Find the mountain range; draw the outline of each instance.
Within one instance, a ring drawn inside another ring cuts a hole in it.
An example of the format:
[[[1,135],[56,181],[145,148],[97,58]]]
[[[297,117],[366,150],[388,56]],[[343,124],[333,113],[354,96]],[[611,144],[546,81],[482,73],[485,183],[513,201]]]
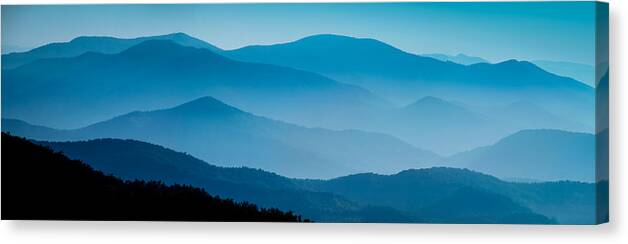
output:
[[[520,100],[537,101],[547,110],[562,117],[592,126],[592,122],[588,121],[593,109],[588,107],[593,96],[591,87],[585,86],[575,80],[554,75],[543,70],[528,62],[511,60],[496,64],[480,63],[472,65],[462,65],[407,53],[377,40],[334,35],[317,35],[304,38],[293,42],[266,46],[255,45],[233,50],[222,50],[212,45],[181,33],[175,33],[168,35],[130,39],[122,39],[106,37],[80,37],[67,43],[50,44],[21,54],[37,59],[76,56],[87,52],[114,53],[146,40],[171,40],[179,44],[194,47],[201,47],[214,53],[244,61],[277,65],[315,72],[341,82],[362,86],[391,101],[401,104],[407,104],[421,97],[428,96],[446,97],[451,100],[457,100],[471,104],[485,105],[506,104]],[[3,64],[15,63],[15,57],[3,54]],[[73,45],[76,40],[93,40],[81,45]],[[40,49],[49,50],[50,55],[43,55],[36,51]],[[62,52],[65,46],[72,47],[73,52]],[[366,54],[375,58],[361,58]],[[119,46],[115,43],[126,43]]]
[[[279,175],[249,168],[228,168],[213,166],[186,154],[173,151],[163,147],[133,140],[99,139],[90,141],[68,142],[35,142],[67,155],[71,158],[82,160],[96,169],[126,179],[162,180],[167,183],[189,184],[202,187],[212,194],[255,203],[263,207],[274,206],[286,211],[291,210],[315,221],[345,221],[372,222],[390,220],[397,222],[478,223],[592,223],[594,214],[594,184],[569,182],[529,183],[509,183],[487,175],[468,170],[448,168],[434,168],[403,171],[389,176],[369,173],[351,175],[328,180],[308,180],[287,178]],[[443,206],[448,206],[447,211],[443,211]],[[560,206],[562,211],[555,211]]]
[[[531,63],[549,72],[557,75],[569,77],[582,82],[592,87],[595,87],[595,71],[593,66],[581,63],[561,61],[543,60],[532,60]],[[475,56],[469,56],[461,53],[456,55],[450,55],[438,53],[432,53],[430,54],[422,54],[419,56],[429,57],[443,61],[448,61],[464,65],[469,65],[481,63],[490,63],[488,60]]]
[[[593,128],[589,126],[569,120],[551,113],[532,102],[520,101],[505,105],[489,106],[475,106],[456,101],[451,101],[432,96],[428,96],[419,99],[413,103],[397,108],[381,111],[379,115],[361,123],[356,123],[355,127],[371,131],[378,131],[395,136],[413,145],[444,155],[450,155],[496,142],[500,139],[522,130],[541,128],[555,129],[580,132],[592,132]]]
[[[127,39],[103,36],[84,36],[78,37],[67,42],[52,43],[22,52],[14,52],[2,55],[2,69],[8,69],[17,67],[34,61],[39,59],[58,58],[65,58],[79,56],[88,52],[95,52],[107,54],[111,54],[118,53],[133,46],[148,40],[167,40],[172,41],[180,45],[199,48],[203,48],[214,51],[220,51],[220,49],[208,43],[183,33],[173,33],[164,35],[144,37],[132,38]]]
[[[523,129],[542,128],[586,132],[593,131],[592,118],[579,116],[590,110],[589,89],[578,86],[576,81],[550,74],[529,63],[512,61],[496,64],[484,63],[466,66],[406,53],[377,40],[331,35],[312,36],[290,43],[267,46],[251,46],[234,50],[224,50],[182,33],[131,39],[104,37],[80,37],[66,43],[50,44],[21,54],[37,60],[3,72],[2,117],[21,119],[30,123],[63,129],[79,128],[134,110],[152,110],[175,106],[199,97],[210,95],[236,107],[263,116],[309,127],[320,127],[339,130],[356,129],[385,133],[399,138],[417,147],[448,155],[491,143],[503,137]],[[375,87],[380,85],[402,89],[387,96]],[[355,77],[378,77],[371,85],[356,81]],[[557,103],[546,101],[540,93],[552,93],[551,99],[557,98]],[[15,56],[3,55],[3,63],[11,63]],[[377,59],[360,58],[361,53],[368,53]],[[403,98],[409,102],[395,105],[392,101]],[[581,101],[588,105],[567,108]],[[445,82],[444,74],[455,80]],[[369,90],[353,85],[346,82],[366,86]],[[482,105],[487,97],[495,100]],[[285,66],[281,67],[261,63],[268,63]],[[309,70],[326,76],[300,70]],[[554,88],[561,91],[550,92]]]
[[[499,139],[495,144],[460,153],[444,158],[432,152],[417,148],[394,137],[383,134],[353,130],[331,130],[319,128],[307,128],[254,115],[230,106],[210,97],[204,97],[172,108],[145,112],[133,112],[82,128],[73,130],[57,130],[41,126],[35,126],[19,120],[3,119],[2,131],[34,139],[59,141],[104,138],[120,138],[141,140],[187,152],[206,161],[225,166],[244,166],[264,169],[293,177],[316,178],[327,178],[362,172],[372,172],[388,174],[411,168],[418,168],[436,165],[471,168],[497,176],[503,179],[562,180],[594,181],[593,169],[595,140],[592,134],[552,130],[524,130]],[[481,141],[477,139],[484,130],[483,118],[463,108],[429,96],[405,108],[416,110],[417,116],[428,114],[437,120],[423,119],[424,123],[418,128],[435,128],[431,129],[416,129],[414,134],[433,139],[435,144],[451,142],[451,137],[438,141],[438,135],[447,130],[454,130],[461,127],[449,126],[447,121],[455,119],[464,120],[470,127],[453,132],[464,134],[471,141]],[[569,173],[563,172],[565,167],[572,169]],[[535,148],[533,154],[528,153],[531,148]],[[391,124],[391,129],[401,124]],[[437,111],[425,110],[433,108]],[[490,138],[484,135],[482,139]]]
[[[66,129],[82,127],[129,111],[157,109],[176,105],[200,97],[210,95],[241,108],[258,114],[291,122],[323,121],[317,124],[328,124],[346,118],[356,118],[373,109],[387,107],[388,102],[360,87],[343,84],[314,73],[270,65],[235,61],[214,53],[209,50],[182,46],[172,41],[158,40],[148,40],[116,54],[88,52],[76,57],[43,59],[13,69],[3,70],[2,116],[6,118],[18,118],[37,124]]]
[[[165,146],[189,153],[208,162],[224,166],[244,166],[269,170],[291,177],[314,178],[331,178],[353,173],[370,172],[389,174],[410,168],[419,168],[437,165],[444,165],[460,168],[469,168],[507,179],[522,179],[538,181],[571,180],[594,182],[594,155],[595,139],[592,134],[570,132],[558,130],[523,130],[486,144],[490,145],[455,154],[445,158],[429,151],[417,148],[394,137],[384,134],[352,130],[331,130],[319,128],[307,128],[254,115],[230,106],[210,97],[204,97],[172,108],[145,112],[133,112],[82,128],[73,130],[57,130],[41,126],[35,126],[19,120],[2,119],[2,131],[39,140],[65,141],[104,138],[136,139]],[[464,120],[469,124],[468,131],[455,131],[474,141],[484,131],[483,118],[451,103],[429,97],[404,109],[418,109],[417,115],[428,114],[437,121],[426,127],[435,129],[416,129],[415,134],[430,138],[438,138],[439,134],[459,127],[448,126],[446,118]],[[424,102],[428,108],[434,108],[433,103],[440,103],[436,111],[423,110]],[[453,139],[434,140],[434,144],[445,144]],[[570,168],[570,172],[563,172],[566,167]],[[535,154],[529,153],[532,148]],[[400,124],[392,124],[392,128]]]
[[[80,140],[102,138],[115,138],[134,139],[153,143],[189,153],[206,161],[225,166],[244,166],[265,169],[292,177],[325,178],[335,177],[352,173],[365,172],[391,173],[410,168],[426,167],[440,160],[440,156],[432,152],[416,148],[394,137],[383,134],[353,130],[333,130],[318,128],[307,128],[254,115],[223,103],[211,97],[203,97],[172,108],[145,112],[133,112],[82,128],[73,130],[58,130],[42,127],[32,126],[22,121],[4,119],[2,130],[17,135],[40,140]]]
[[[444,97],[474,105],[504,105],[521,100],[536,101],[549,111],[560,116],[593,127],[591,119],[594,113],[593,104],[594,95],[591,87],[570,78],[555,75],[544,70],[529,62],[524,61],[510,60],[494,64],[482,63],[463,65],[451,62],[446,62],[405,52],[378,40],[325,34],[306,37],[292,42],[272,45],[254,45],[223,52],[225,56],[244,61],[272,64],[300,69],[318,73],[338,81],[363,87],[397,104],[408,104],[421,97],[428,96]]]

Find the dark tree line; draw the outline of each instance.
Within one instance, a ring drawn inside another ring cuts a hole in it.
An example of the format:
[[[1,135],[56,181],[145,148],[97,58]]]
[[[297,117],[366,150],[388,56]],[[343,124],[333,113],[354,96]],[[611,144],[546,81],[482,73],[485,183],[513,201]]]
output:
[[[166,185],[160,182],[150,181],[124,181],[112,176],[106,175],[77,160],[71,160],[61,153],[54,152],[47,148],[34,144],[27,140],[2,133],[2,219],[78,220],[150,220],[173,221],[246,221],[293,222],[308,221],[291,212],[284,212],[277,209],[265,209],[246,202],[238,202],[209,195],[202,189],[185,185]]]

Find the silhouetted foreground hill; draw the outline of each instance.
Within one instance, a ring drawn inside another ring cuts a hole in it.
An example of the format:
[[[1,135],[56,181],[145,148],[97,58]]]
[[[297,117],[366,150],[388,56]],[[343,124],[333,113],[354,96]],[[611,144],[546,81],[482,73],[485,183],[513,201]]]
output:
[[[256,221],[289,222],[302,221],[301,217],[290,212],[283,212],[276,209],[260,209],[256,205],[244,202],[240,203],[211,196],[201,189],[190,186],[176,184],[169,186],[157,181],[123,181],[115,177],[106,175],[77,160],[71,160],[60,153],[55,153],[48,149],[23,139],[2,133],[2,204],[2,219],[52,219],[75,220],[174,220],[197,221]]]

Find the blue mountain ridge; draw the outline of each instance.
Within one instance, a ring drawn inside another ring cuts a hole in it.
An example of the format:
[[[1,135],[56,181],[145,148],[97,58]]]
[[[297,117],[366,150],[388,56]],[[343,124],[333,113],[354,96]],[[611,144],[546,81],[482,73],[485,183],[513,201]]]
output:
[[[562,61],[542,60],[533,60],[531,62],[549,72],[563,76],[570,77],[574,79],[582,82],[592,87],[595,87],[595,71],[593,66],[585,64],[579,63]]]
[[[506,137],[491,145],[456,154],[446,159],[456,165],[473,169],[503,178],[525,178],[545,181],[550,180],[572,180],[588,182],[595,182],[596,161],[595,156],[595,136],[592,134],[543,129],[525,130]]]
[[[472,149],[523,129],[540,128],[582,131],[592,131],[591,119],[581,123],[571,116],[563,116],[545,109],[547,104],[533,96],[511,102],[535,101],[538,112],[522,111],[526,115],[524,120],[507,119],[517,115],[517,110],[500,109],[491,112],[470,110],[477,113],[474,118],[463,123],[457,118],[470,118],[468,113],[456,115],[453,109],[448,116],[438,116],[435,108],[421,110],[433,113],[427,116],[420,111],[392,106],[388,101],[360,87],[343,84],[315,74],[269,65],[237,62],[220,55],[234,56],[239,50],[213,52],[208,49],[186,48],[176,44],[149,40],[116,54],[83,53],[80,57],[41,59],[17,69],[3,72],[3,117],[21,119],[36,124],[65,129],[82,127],[133,110],[150,110],[174,106],[198,97],[210,95],[242,109],[264,116],[310,127],[321,127],[333,129],[358,129],[386,133],[400,138],[416,146],[442,154],[449,154]],[[340,36],[321,35],[305,38],[295,43],[254,47],[271,52],[266,56],[276,56],[277,49],[282,51],[285,46],[301,46],[314,51],[337,50],[338,55],[358,55],[346,57],[346,65],[334,64],[332,69],[353,70],[359,73],[381,70],[382,63],[360,57],[361,53],[368,52],[381,58],[382,62],[400,62],[397,68],[415,70],[419,67],[443,66],[442,72],[456,74],[461,65],[411,55],[373,39],[358,39]],[[520,76],[517,70],[533,73],[546,73],[533,65],[515,61],[492,65],[473,65],[475,71],[490,68],[487,73],[499,65],[499,76]],[[506,93],[486,94],[480,97],[495,97],[498,101],[486,106],[467,105],[473,107],[500,107],[511,103],[509,99],[502,99]],[[477,90],[497,90],[461,84],[454,87],[464,93],[473,93]],[[421,97],[421,91],[412,91],[415,82],[392,86],[407,87],[411,97]],[[321,53],[307,51],[315,67],[325,57],[315,57]],[[392,78],[407,71],[385,71]],[[459,100],[447,97],[447,92],[425,97],[445,97],[449,100]],[[508,83],[514,89],[520,85]],[[185,34],[172,34],[179,37]]]
[[[102,138],[119,138],[140,140],[187,152],[206,161],[225,166],[245,166],[265,169],[292,177],[326,178],[365,171],[389,173],[408,168],[424,167],[442,159],[440,156],[432,152],[416,148],[394,137],[383,134],[353,130],[331,130],[319,128],[307,128],[254,115],[223,103],[211,97],[203,97],[172,108],[145,112],[132,112],[82,128],[73,130],[55,130],[29,125],[23,121],[4,119],[2,130],[17,135],[40,140],[80,140]]]
[[[133,38],[119,38],[103,36],[83,36],[75,38],[68,42],[51,43],[23,52],[15,52],[2,55],[2,69],[16,68],[24,64],[32,62],[39,59],[73,57],[81,55],[88,52],[93,52],[111,54],[120,52],[130,47],[149,40],[169,40],[181,45],[190,47],[203,48],[216,52],[222,50],[202,40],[190,36],[184,33],[172,33],[164,35]]]
[[[471,104],[482,105],[508,104],[520,100],[536,101],[549,111],[571,120],[593,126],[593,91],[591,87],[570,78],[554,75],[529,62],[524,61],[510,60],[494,64],[482,63],[463,65],[408,53],[374,39],[323,34],[303,38],[293,42],[271,45],[253,45],[234,50],[224,51],[223,55],[239,60],[280,65],[319,73],[341,82],[358,85],[398,104],[407,104],[419,97],[430,96],[442,97]]]
[[[530,62],[543,69],[551,73],[562,76],[569,77],[573,79],[584,83],[592,87],[595,87],[595,75],[594,66],[580,63],[563,61],[541,60],[532,60]],[[448,61],[464,65],[470,65],[480,63],[490,63],[488,60],[475,56],[469,56],[462,53],[455,55],[450,55],[439,53],[430,53],[428,54],[420,54],[420,56],[429,57],[444,61]]]
[[[195,98],[210,95],[248,111],[291,122],[312,121],[316,118],[332,123],[341,118],[356,118],[373,108],[389,107],[388,102],[359,87],[343,84],[313,73],[270,65],[239,62],[223,57],[208,50],[182,46],[170,41],[150,40],[139,44],[116,54],[102,54],[89,52],[77,57],[67,58],[43,59],[2,72],[2,94],[3,118],[18,118],[37,124],[66,129],[80,127],[133,110],[148,110],[172,106]]]
[[[430,150],[443,155],[448,155],[469,150],[492,143],[502,138],[522,130],[543,128],[582,132],[591,132],[594,128],[555,115],[534,103],[526,101],[518,101],[511,104],[491,106],[475,106],[455,101],[450,101],[431,96],[427,96],[405,106],[384,111],[364,122],[355,124],[356,128],[372,131],[377,131],[395,136],[418,147]]]
[[[555,130],[524,130],[499,140],[494,146],[483,147],[454,155],[444,159],[434,153],[416,148],[396,138],[383,134],[349,130],[336,131],[317,128],[306,128],[253,115],[209,97],[204,97],[172,108],[145,112],[133,112],[76,130],[56,130],[41,126],[34,126],[19,120],[3,119],[3,131],[40,140],[68,140],[106,138],[130,138],[159,144],[190,153],[207,161],[226,166],[243,165],[266,169],[293,177],[325,178],[359,172],[393,173],[402,169],[443,165],[472,168],[507,179],[516,178],[520,179],[557,180],[562,179],[592,181],[593,153],[593,138],[591,134],[566,132]],[[400,116],[429,114],[435,121],[416,134],[426,137],[430,133],[440,134],[444,130],[455,131],[454,127],[447,125],[451,119],[462,119],[469,126],[466,131],[460,130],[465,136],[475,132],[484,133],[483,117],[457,105],[432,97],[426,97],[404,108],[412,110],[416,113],[404,112]],[[590,135],[582,140],[576,140],[570,135]],[[538,147],[535,154],[528,153],[531,146]],[[432,142],[446,144],[451,138]],[[563,172],[564,167],[574,168],[571,173]],[[536,135],[526,139],[518,139],[527,134]],[[428,125],[427,117],[422,119],[424,125]],[[391,123],[392,128],[401,124]],[[577,152],[569,152],[574,148],[578,148]],[[436,108],[436,111],[424,110]],[[512,142],[502,146],[504,142]]]

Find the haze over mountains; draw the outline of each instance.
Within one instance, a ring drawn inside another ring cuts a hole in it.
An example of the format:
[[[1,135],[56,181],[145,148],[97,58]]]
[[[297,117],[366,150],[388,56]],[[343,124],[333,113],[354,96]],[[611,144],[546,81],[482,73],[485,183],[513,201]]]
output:
[[[18,120],[3,119],[3,131],[33,139],[59,141],[110,138],[136,139],[161,145],[189,153],[206,161],[225,166],[244,166],[269,170],[291,177],[326,178],[361,172],[394,173],[405,169],[441,165],[470,168],[506,179],[560,180],[565,179],[593,182],[594,138],[592,134],[563,132],[556,130],[534,130],[522,131],[499,141],[494,145],[483,147],[444,158],[434,153],[414,147],[396,138],[382,134],[351,130],[336,131],[317,128],[307,128],[256,116],[225,104],[210,97],[204,97],[173,108],[146,112],[134,112],[76,130],[57,130],[39,126],[34,126]],[[440,108],[436,111],[421,110],[424,103],[444,103],[440,106],[451,106],[455,109],[463,109],[434,98],[426,98],[404,109],[415,109],[419,114],[428,114],[437,119],[432,125],[425,123],[433,131],[416,129],[418,135],[427,136],[428,131],[435,138],[445,130],[461,129],[457,132],[476,142],[483,132],[482,118],[466,110],[467,117],[455,117],[467,121],[468,129],[447,126],[447,116],[461,116],[463,112],[448,114],[451,110]],[[433,143],[446,143],[451,140],[444,139]],[[572,169],[569,173],[563,172],[565,167]],[[534,154],[529,153],[532,147],[536,148]]]
[[[468,66],[407,53],[374,39],[360,38],[332,35],[316,35],[287,43],[263,46],[251,46],[224,52],[223,55],[240,60],[281,65],[319,73],[341,82],[358,85],[370,90],[377,94],[398,104],[407,104],[421,97],[428,96],[438,96],[475,105],[503,105],[521,100],[536,101],[549,111],[553,113],[587,125],[592,126],[593,107],[593,88],[572,79],[551,74],[526,61],[510,60],[495,64],[481,63]],[[366,54],[373,58],[362,58]]]
[[[332,123],[339,118],[349,118],[362,114],[364,110],[389,106],[388,102],[359,87],[343,84],[313,73],[270,65],[238,62],[216,54],[208,50],[182,46],[170,41],[150,40],[116,54],[86,53],[77,57],[67,58],[44,59],[2,72],[3,84],[3,118],[21,118],[31,123],[66,129],[85,126],[129,111],[156,109],[173,106],[200,97],[210,95],[248,111],[292,122],[309,121],[327,118],[327,123]]]
[[[545,60],[532,60],[530,62],[547,71],[557,75],[569,77],[582,82],[592,87],[595,87],[595,71],[593,66],[585,64],[572,62]],[[460,53],[456,55],[450,55],[438,53],[432,53],[430,54],[422,54],[419,56],[429,57],[444,61],[449,61],[460,64],[467,65],[482,63],[490,63],[489,61],[480,57],[470,56]]]
[[[561,103],[555,106],[538,97],[549,91],[533,92],[514,101],[508,93],[523,94],[522,87],[540,86],[537,76],[559,83],[559,90],[574,90],[570,82],[520,62],[513,61],[495,65],[483,64],[470,67],[409,54],[373,39],[360,39],[331,35],[312,36],[292,43],[269,46],[252,46],[230,51],[224,51],[204,42],[181,33],[160,36],[126,39],[102,37],[79,37],[70,42],[44,46],[22,54],[31,58],[51,57],[3,72],[3,118],[21,118],[29,123],[64,129],[83,127],[134,110],[151,110],[174,106],[202,96],[210,95],[244,110],[260,115],[306,126],[336,129],[358,129],[387,133],[400,138],[415,146],[443,154],[451,154],[488,144],[522,129],[547,128],[588,132],[592,130],[592,121],[588,118],[581,122],[578,114],[588,110],[587,105],[565,115],[571,109],[561,105],[571,106],[573,98],[583,103],[589,99],[588,91],[576,96],[578,92],[554,92],[551,97],[560,97]],[[360,87],[344,84],[313,73],[269,65],[238,62],[220,55],[248,61],[267,62],[324,73],[343,81],[346,73],[366,77],[372,74],[383,77],[367,87],[384,86],[403,88],[393,96],[386,99]],[[418,103],[425,97],[430,97],[465,108],[468,112],[454,109],[442,118],[438,112],[440,103],[435,103],[421,111],[413,111],[410,104]],[[509,81],[515,77],[529,77],[522,81],[504,82],[489,89],[478,83],[473,77],[483,77],[494,72],[490,79],[506,76]],[[449,81],[425,81],[438,76],[438,72],[457,79],[455,87],[448,87]],[[409,102],[396,106],[387,100],[396,100],[409,91]],[[490,106],[500,108],[520,103],[530,106],[493,110],[482,109]],[[499,100],[483,106],[474,104],[487,97]],[[88,50],[112,54],[84,53],[78,57],[60,58]],[[361,53],[369,51],[377,60],[359,58]],[[10,63],[16,58],[10,55],[3,55],[3,63]],[[465,100],[449,93],[459,89]],[[457,118],[468,118],[469,113],[475,113],[469,121],[462,122]],[[433,88],[437,90],[424,96],[420,95]],[[132,47],[119,53],[113,52],[128,46]],[[495,90],[495,94],[475,94]],[[463,77],[455,74],[469,73]],[[429,68],[431,72],[420,71]]]
[[[595,182],[595,163],[595,151],[591,149],[595,147],[595,135],[586,133],[578,133],[555,130],[525,130],[504,138],[492,145],[478,148],[470,151],[457,154],[445,159],[460,167],[469,168],[503,178],[518,179],[530,178],[543,181],[554,180],[572,180],[590,182]]]
[[[393,173],[408,168],[426,167],[442,159],[435,153],[416,148],[394,137],[383,134],[351,130],[337,131],[319,128],[308,128],[256,116],[225,104],[211,97],[205,97],[168,109],[145,112],[134,112],[123,115],[76,130],[57,130],[34,127],[23,122],[3,119],[3,131],[33,139],[58,141],[103,138],[118,138],[142,140],[187,152],[206,161],[225,166],[244,166],[264,169],[292,177],[323,178],[335,177],[353,173],[364,172]]]
[[[455,101],[449,101],[428,95],[406,106],[381,112],[378,116],[362,123],[355,123],[355,127],[373,131],[377,131],[393,135],[418,147],[430,150],[443,155],[449,155],[493,143],[502,138],[522,130],[540,128],[547,128],[581,132],[592,132],[593,128],[550,113],[543,108],[531,102],[520,101],[502,106],[474,106]]]
[[[595,87],[595,71],[593,66],[585,64],[570,62],[561,61],[541,60],[533,60],[531,62],[544,69],[548,71],[556,74],[573,78],[586,84],[590,86]]]
[[[557,75],[569,77],[582,82],[592,87],[595,87],[595,71],[593,66],[585,64],[572,62],[545,60],[532,60],[530,62],[547,71]],[[460,64],[467,65],[482,63],[491,63],[487,60],[476,56],[469,56],[462,53],[455,55],[450,55],[438,53],[431,53],[429,54],[422,54],[419,56],[429,57],[444,61],[449,61]]]

